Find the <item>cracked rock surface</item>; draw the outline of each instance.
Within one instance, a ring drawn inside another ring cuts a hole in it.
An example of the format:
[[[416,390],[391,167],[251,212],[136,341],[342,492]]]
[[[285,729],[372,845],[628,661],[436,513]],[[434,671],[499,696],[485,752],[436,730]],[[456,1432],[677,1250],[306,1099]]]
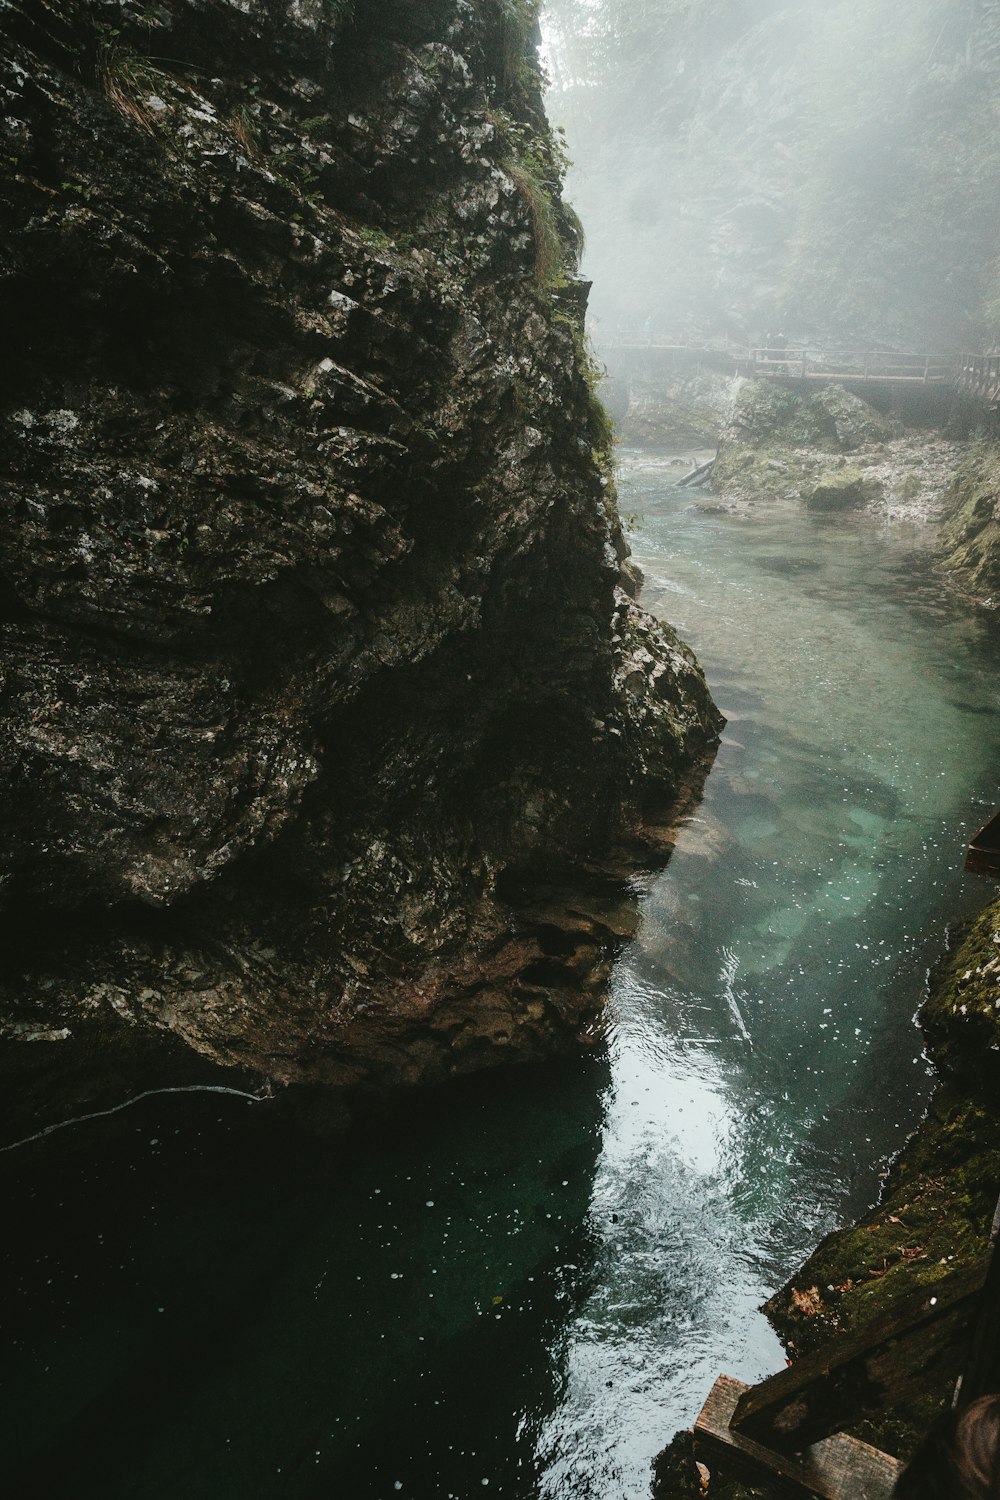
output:
[[[558,197],[558,158],[542,112],[530,17],[519,5],[441,0],[237,4],[235,0],[7,0],[3,7],[0,297],[9,339],[0,379],[0,707],[3,711],[0,876],[8,954],[2,973],[3,1061],[26,1121],[163,1078],[230,1074],[343,1093],[436,1081],[456,1072],[551,1053],[593,1035],[608,954],[631,924],[616,855],[652,800],[662,809],[681,793],[720,723],[691,652],[638,609],[602,452],[606,435],[590,391],[581,327],[586,288],[573,277],[574,228]]]

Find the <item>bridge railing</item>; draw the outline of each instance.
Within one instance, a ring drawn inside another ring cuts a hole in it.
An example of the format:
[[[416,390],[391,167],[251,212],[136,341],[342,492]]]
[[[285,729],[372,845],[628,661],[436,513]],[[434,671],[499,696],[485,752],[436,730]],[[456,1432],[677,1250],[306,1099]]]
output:
[[[840,351],[835,354],[801,346],[762,345],[745,348],[726,339],[707,339],[681,334],[643,336],[634,329],[619,329],[613,338],[603,340],[592,334],[597,350],[630,349],[655,349],[668,356],[683,353],[689,358],[701,353],[726,357],[735,373],[762,378],[909,384],[952,385],[978,399],[1000,404],[1000,354],[986,356],[896,352],[883,350]]]
[[[962,357],[955,383],[959,391],[976,399],[993,404],[1000,401],[1000,355],[979,356],[975,355],[966,355]]]
[[[937,383],[955,381],[958,362],[954,357],[919,353],[909,354],[881,351],[851,351],[834,356],[801,348],[777,348],[772,346],[750,349],[750,361],[754,374],[824,378],[837,378],[862,381],[886,380]]]
[[[754,375],[776,375],[780,376],[795,375],[805,376],[808,372],[810,355],[806,348],[780,347],[761,347],[752,347],[747,354]]]

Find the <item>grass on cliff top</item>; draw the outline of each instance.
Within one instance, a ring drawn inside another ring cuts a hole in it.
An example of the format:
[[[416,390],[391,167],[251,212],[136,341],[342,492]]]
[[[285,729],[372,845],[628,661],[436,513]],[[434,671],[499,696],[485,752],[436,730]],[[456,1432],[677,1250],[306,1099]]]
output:
[[[505,169],[528,207],[532,222],[535,251],[534,273],[536,284],[541,287],[549,287],[563,278],[565,258],[565,252],[552,195],[541,169],[528,159],[511,158],[505,164]]]

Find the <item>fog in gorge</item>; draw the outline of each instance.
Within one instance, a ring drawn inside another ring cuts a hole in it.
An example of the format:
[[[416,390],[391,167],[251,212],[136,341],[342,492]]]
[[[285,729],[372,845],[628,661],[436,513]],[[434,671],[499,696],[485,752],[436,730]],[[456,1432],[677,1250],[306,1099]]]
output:
[[[953,351],[990,348],[1000,332],[999,200],[992,171],[1000,143],[1000,2],[994,0],[588,0],[548,0],[543,16],[544,56],[551,79],[549,114],[565,131],[572,164],[567,190],[587,233],[582,273],[592,280],[592,332],[598,342],[623,333],[757,340],[780,327],[790,339],[839,346]]]

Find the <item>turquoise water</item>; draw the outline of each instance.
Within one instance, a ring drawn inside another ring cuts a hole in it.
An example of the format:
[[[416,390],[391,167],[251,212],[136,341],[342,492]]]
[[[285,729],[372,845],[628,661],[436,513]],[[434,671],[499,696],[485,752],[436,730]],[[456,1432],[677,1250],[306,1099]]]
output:
[[[623,508],[642,515],[633,546],[647,574],[644,602],[673,621],[698,650],[729,723],[701,805],[689,815],[668,868],[637,883],[643,924],[614,971],[607,1053],[573,1064],[478,1081],[401,1113],[347,1143],[316,1142],[261,1105],[210,1095],[166,1095],[5,1154],[4,1343],[0,1375],[12,1493],[113,1500],[460,1499],[493,1494],[523,1500],[637,1500],[646,1495],[649,1459],[695,1412],[720,1369],[749,1379],[781,1365],[784,1355],[757,1308],[828,1228],[875,1195],[879,1169],[919,1118],[930,1082],[912,1017],[949,918],[984,901],[992,887],[962,874],[963,843],[999,799],[996,752],[1000,697],[995,628],[944,591],[933,572],[930,533],[776,507],[739,521],[676,489],[665,460],[629,458],[623,475]]]

